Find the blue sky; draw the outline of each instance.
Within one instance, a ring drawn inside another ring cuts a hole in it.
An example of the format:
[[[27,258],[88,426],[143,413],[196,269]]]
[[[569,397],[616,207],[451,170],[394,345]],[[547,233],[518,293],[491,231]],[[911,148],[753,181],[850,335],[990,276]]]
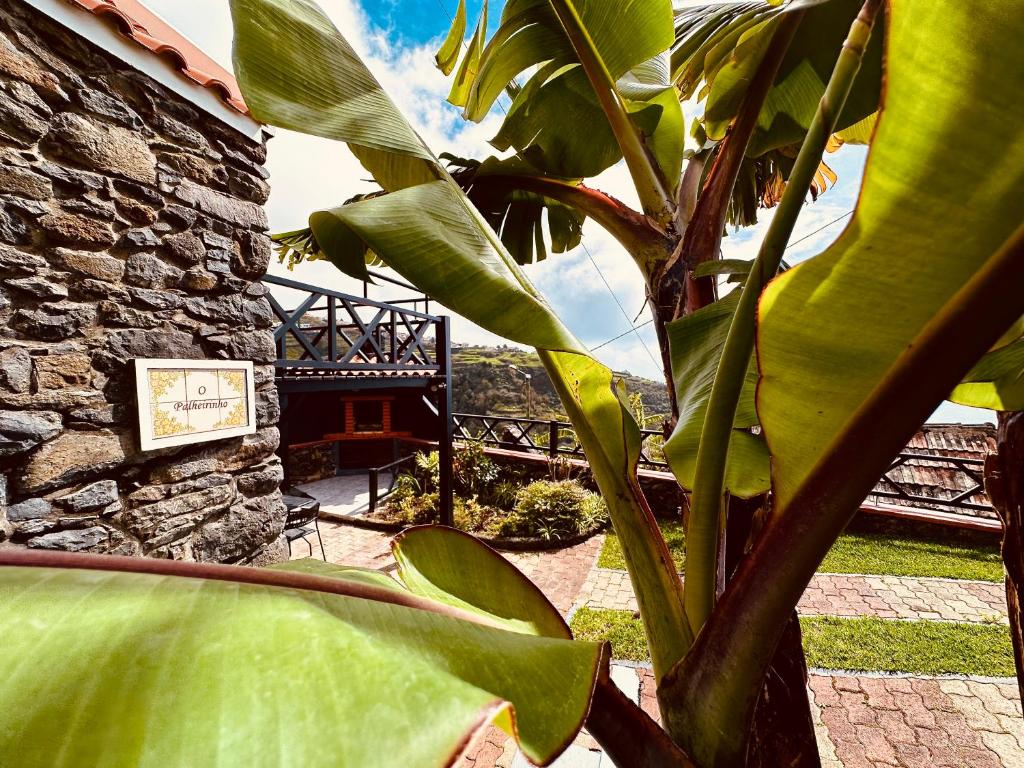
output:
[[[457,110],[444,102],[450,83],[434,68],[433,54],[446,33],[458,0],[319,0],[401,109],[435,152],[448,150],[464,156],[484,157],[491,149],[487,143],[500,126],[500,114],[491,114],[480,125],[463,122]],[[647,320],[641,277],[627,255],[604,231],[589,221],[584,230],[584,246],[570,253],[550,256],[546,262],[529,267],[527,272],[575,334],[590,347],[601,345],[597,353],[610,367],[661,380],[655,337],[651,324],[632,332],[632,319]],[[301,227],[312,210],[336,205],[359,191],[367,191],[366,173],[342,145],[280,130],[270,144],[269,167],[273,192],[267,207],[272,228],[279,231]],[[802,210],[786,259],[795,263],[819,253],[839,235],[856,200],[866,151],[861,147],[845,147],[825,159],[840,177],[836,186]],[[222,63],[230,67],[231,21],[226,0],[145,0],[149,5]],[[753,258],[772,212],[767,211],[757,226],[731,233],[722,244],[725,258]],[[325,263],[300,266],[291,276],[299,280],[354,292],[360,288]],[[628,176],[621,163],[588,183],[636,205]],[[457,317],[453,323],[454,340],[470,343],[502,343],[501,339]],[[993,421],[991,413],[946,404],[932,417],[933,421]],[[482,0],[467,0],[469,32],[476,21]],[[488,26],[493,30],[502,4],[492,1]],[[402,298],[379,291],[373,298]],[[286,273],[283,267],[275,265],[271,272]]]

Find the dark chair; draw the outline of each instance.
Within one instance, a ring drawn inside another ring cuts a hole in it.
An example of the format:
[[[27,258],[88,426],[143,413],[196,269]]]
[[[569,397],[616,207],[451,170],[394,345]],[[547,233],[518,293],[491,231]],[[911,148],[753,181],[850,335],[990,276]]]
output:
[[[306,542],[309,549],[309,555],[312,556],[312,544],[307,537],[315,533],[320,544],[322,557],[326,563],[326,554],[318,525],[318,518],[320,503],[314,499],[295,496],[284,495],[283,500],[287,509],[287,514],[284,533],[288,544],[290,557],[292,542],[300,539]]]

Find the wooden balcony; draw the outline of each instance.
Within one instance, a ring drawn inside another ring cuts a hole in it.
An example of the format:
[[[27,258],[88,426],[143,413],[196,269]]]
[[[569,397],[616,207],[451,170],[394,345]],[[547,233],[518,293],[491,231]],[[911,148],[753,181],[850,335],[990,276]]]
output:
[[[413,386],[422,387],[437,379],[448,379],[450,365],[450,335],[448,318],[419,311],[419,304],[429,307],[429,299],[412,299],[386,303],[310,285],[282,277],[266,275],[262,282],[300,295],[293,308],[287,310],[275,296],[268,295],[269,302],[280,323],[273,332],[277,350],[276,373],[279,387],[284,391],[312,391],[344,388],[346,382],[357,382],[360,388]]]

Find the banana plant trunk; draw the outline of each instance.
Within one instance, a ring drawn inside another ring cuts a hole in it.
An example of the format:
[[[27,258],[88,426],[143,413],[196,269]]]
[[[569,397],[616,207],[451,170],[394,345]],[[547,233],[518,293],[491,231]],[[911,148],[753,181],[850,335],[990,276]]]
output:
[[[988,456],[985,465],[985,480],[986,488],[1003,525],[1003,534],[1001,550],[1005,569],[1005,581],[1008,610],[1017,676],[1021,697],[1024,702],[1024,618],[1021,601],[1024,596],[1024,412],[999,412],[998,417],[998,437],[997,452]]]
[[[798,616],[794,611],[778,645],[755,708],[753,721],[747,744],[746,768],[775,768],[780,765],[792,768],[820,768],[821,764],[807,690],[808,672],[802,645],[802,637]],[[725,573],[731,575],[758,533],[764,516],[769,508],[766,495],[749,500],[730,498],[725,547]]]
[[[821,764],[807,690],[808,674],[799,622],[795,611],[778,645],[756,705],[747,748],[745,768],[775,768],[782,765],[791,768],[820,768]],[[766,495],[747,500],[731,497],[727,519],[723,580],[730,576],[756,537],[769,504]],[[655,306],[659,331],[669,322],[677,318]],[[664,358],[669,360],[667,335],[658,332]],[[670,367],[665,373],[672,391]],[[673,406],[672,425],[678,416]],[[678,289],[686,291],[685,284],[680,284]]]

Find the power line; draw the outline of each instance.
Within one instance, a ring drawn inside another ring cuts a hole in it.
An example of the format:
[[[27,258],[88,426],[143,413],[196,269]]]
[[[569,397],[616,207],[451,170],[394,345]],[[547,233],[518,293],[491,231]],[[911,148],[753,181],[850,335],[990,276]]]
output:
[[[634,332],[638,329],[653,323],[653,319],[648,319],[648,320],[636,326],[631,327],[630,329],[606,341],[591,348],[591,351],[595,351],[616,341]]]
[[[799,239],[788,244],[785,250],[787,250],[819,233],[825,229],[844,219],[852,214],[853,210],[852,209],[804,236]]]
[[[853,210],[847,212],[823,225],[817,229],[786,246],[786,250],[808,239],[851,215]],[[591,351],[595,351],[616,341],[652,323],[654,319],[650,319],[634,327],[631,322],[631,328],[618,335],[595,346],[591,347]],[[649,348],[644,344],[645,350],[651,355]],[[621,311],[623,305],[619,304]],[[606,286],[609,284],[605,281]],[[590,260],[593,261],[593,256]],[[618,303],[617,298],[615,303]],[[588,256],[590,255],[588,251]],[[597,266],[595,262],[595,267]]]
[[[618,307],[624,318],[630,326],[630,330],[625,332],[623,336],[631,332],[635,334],[650,358],[656,369],[659,365],[643,338],[639,334],[637,328],[643,326],[637,326],[631,321],[622,304],[608,282],[598,264],[585,244],[581,240],[581,244],[590,261],[599,275],[606,288]]]

